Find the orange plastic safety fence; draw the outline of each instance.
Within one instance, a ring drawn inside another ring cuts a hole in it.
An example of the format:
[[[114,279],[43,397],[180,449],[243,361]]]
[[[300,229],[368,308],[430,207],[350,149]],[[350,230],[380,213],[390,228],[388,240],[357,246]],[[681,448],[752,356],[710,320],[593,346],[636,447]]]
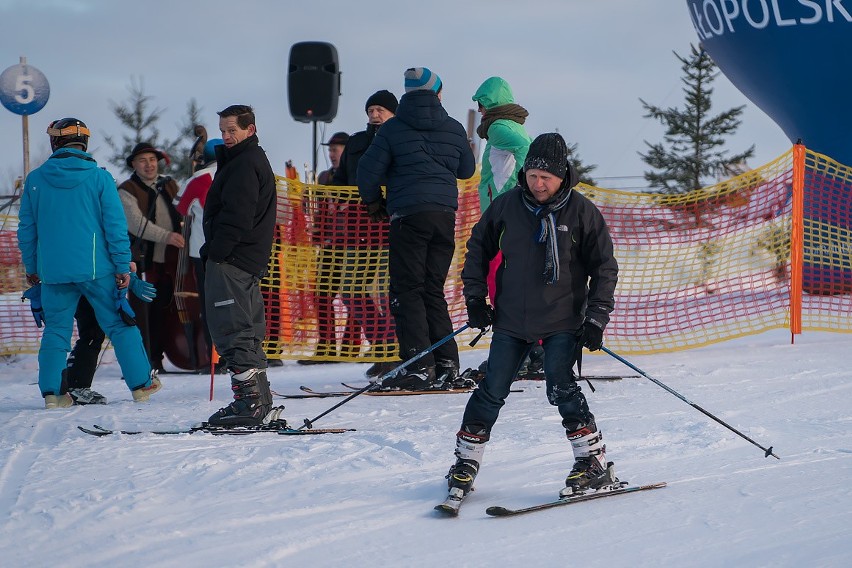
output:
[[[620,269],[615,311],[605,336],[606,345],[623,354],[656,353],[690,348],[790,325],[793,212],[793,151],[762,167],[695,192],[679,195],[625,192],[580,185],[579,190],[599,206],[610,228]],[[377,361],[395,356],[394,322],[388,306],[387,224],[371,222],[354,188],[311,185],[279,177],[278,221],[268,275],[261,283],[267,318],[265,349],[270,358]],[[818,154],[806,151],[802,215],[801,312],[803,330],[852,331],[852,218],[852,170]],[[0,355],[37,352],[40,333],[31,318],[27,304],[19,301],[25,280],[16,241],[17,218],[3,217],[0,237]],[[444,291],[455,329],[465,323],[466,317],[460,276],[467,237],[479,216],[478,179],[460,181],[455,253]],[[476,332],[468,330],[456,339],[463,350]],[[485,335],[478,347],[489,344]]]

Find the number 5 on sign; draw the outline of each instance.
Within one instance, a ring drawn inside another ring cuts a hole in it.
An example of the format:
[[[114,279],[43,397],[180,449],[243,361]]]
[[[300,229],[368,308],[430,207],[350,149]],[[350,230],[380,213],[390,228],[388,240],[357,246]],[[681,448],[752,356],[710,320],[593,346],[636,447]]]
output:
[[[26,105],[33,101],[35,97],[35,91],[31,84],[32,80],[32,75],[23,75],[23,74],[16,77],[16,83],[15,90],[19,92],[14,98],[19,104]]]
[[[29,172],[29,149],[28,116],[37,112],[45,106],[48,100],[50,91],[48,81],[42,72],[26,63],[26,57],[20,57],[20,64],[9,67],[0,74],[0,102],[5,108],[14,113],[22,116],[23,168],[23,179]]]
[[[11,112],[21,115],[30,115],[36,113],[46,105],[50,93],[49,84],[43,73],[31,65],[26,64],[25,58],[21,58],[21,63],[7,68],[0,75],[0,103]]]

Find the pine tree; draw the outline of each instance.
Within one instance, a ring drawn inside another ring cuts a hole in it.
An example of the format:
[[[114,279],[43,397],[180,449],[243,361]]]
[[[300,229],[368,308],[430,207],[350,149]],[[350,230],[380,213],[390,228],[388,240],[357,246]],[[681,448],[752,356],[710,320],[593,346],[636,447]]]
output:
[[[747,151],[728,157],[728,151],[723,149],[725,137],[733,135],[741,123],[740,119],[744,106],[735,107],[714,116],[710,115],[712,93],[711,83],[719,75],[715,63],[703,50],[699,51],[691,44],[692,56],[688,59],[675,55],[682,64],[685,104],[685,108],[661,108],[640,100],[647,113],[644,117],[659,120],[666,128],[664,142],[653,144],[645,141],[650,151],[640,155],[645,162],[657,171],[645,172],[644,177],[651,186],[666,194],[679,194],[703,188],[715,176],[721,175],[754,155],[754,144]]]
[[[104,136],[106,143],[114,152],[108,159],[110,163],[122,169],[126,167],[125,160],[135,145],[141,142],[147,142],[169,155],[169,164],[161,164],[160,174],[170,175],[180,180],[188,178],[191,174],[191,167],[189,157],[189,148],[195,139],[193,133],[194,125],[199,122],[200,110],[194,98],[187,105],[187,123],[179,125],[179,136],[173,140],[166,139],[160,140],[159,121],[165,109],[150,107],[154,97],[145,93],[144,80],[131,77],[131,82],[128,88],[130,95],[126,103],[122,104],[111,101],[112,110],[123,126],[129,130],[130,134],[122,134],[120,144],[111,136]]]
[[[170,154],[176,175],[179,179],[188,179],[192,174],[192,163],[191,154],[194,143],[197,137],[195,129],[197,125],[204,125],[201,118],[202,108],[198,106],[196,99],[192,98],[187,104],[187,113],[183,123],[179,127],[179,140],[172,154]]]
[[[590,176],[591,172],[597,168],[597,165],[588,165],[584,164],[577,151],[578,145],[577,143],[567,144],[568,154],[568,159],[576,169],[579,176],[579,181],[591,186],[596,186],[596,181]]]

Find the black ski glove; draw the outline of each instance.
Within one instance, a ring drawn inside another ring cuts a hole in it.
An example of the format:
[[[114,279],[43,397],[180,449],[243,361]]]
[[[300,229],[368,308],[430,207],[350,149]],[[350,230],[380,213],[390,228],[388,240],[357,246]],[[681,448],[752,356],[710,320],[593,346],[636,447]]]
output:
[[[380,222],[387,221],[389,218],[385,205],[385,199],[380,199],[372,203],[366,204],[368,215],[373,222]]]
[[[467,300],[466,304],[468,316],[468,322],[471,328],[484,329],[492,324],[494,315],[494,311],[492,307],[486,303],[485,299],[481,297],[472,297]]]
[[[592,351],[598,350],[602,347],[603,341],[603,332],[604,330],[600,323],[593,319],[587,318],[582,326],[579,339],[585,347]]]

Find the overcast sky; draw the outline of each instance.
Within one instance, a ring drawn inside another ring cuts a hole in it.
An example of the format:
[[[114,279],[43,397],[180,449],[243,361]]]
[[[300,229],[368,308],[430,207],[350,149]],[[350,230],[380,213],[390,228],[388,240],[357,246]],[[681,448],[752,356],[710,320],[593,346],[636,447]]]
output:
[[[663,129],[644,115],[639,98],[660,106],[682,106],[680,64],[671,53],[689,54],[689,44],[698,41],[684,0],[430,0],[426,2],[375,0],[169,0],[0,0],[0,71],[18,63],[21,56],[45,74],[50,84],[50,98],[45,108],[30,117],[30,152],[34,160],[49,154],[45,127],[53,119],[72,115],[85,121],[93,132],[89,148],[104,166],[110,152],[102,137],[124,133],[111,110],[111,103],[128,101],[131,78],[141,80],[155,107],[166,109],[159,125],[163,137],[174,138],[192,97],[199,101],[211,138],[219,132],[216,112],[233,103],[252,104],[257,112],[260,141],[277,173],[283,173],[285,160],[292,159],[300,171],[311,161],[312,126],[294,121],[288,112],[286,71],[291,44],[301,41],[328,41],[338,48],[343,88],[337,116],[331,124],[319,124],[322,141],[338,130],[354,132],[365,128],[365,98],[383,87],[401,96],[405,68],[424,65],[439,74],[444,83],[443,102],[449,113],[465,125],[472,94],[484,79],[496,74],[510,81],[517,101],[531,112],[526,125],[531,135],[557,130],[577,145],[583,162],[598,165],[594,177],[640,176],[646,167],[637,153],[646,149],[643,140],[657,142]],[[714,112],[746,104],[742,127],[727,147],[733,154],[756,144],[756,156],[750,165],[759,166],[785,152],[791,145],[781,130],[721,75],[715,82]],[[5,185],[22,167],[21,117],[0,107],[0,181]],[[604,188],[645,184],[642,180],[598,179]],[[107,166],[120,181],[128,172]],[[327,160],[320,150],[319,169],[327,168]]]

